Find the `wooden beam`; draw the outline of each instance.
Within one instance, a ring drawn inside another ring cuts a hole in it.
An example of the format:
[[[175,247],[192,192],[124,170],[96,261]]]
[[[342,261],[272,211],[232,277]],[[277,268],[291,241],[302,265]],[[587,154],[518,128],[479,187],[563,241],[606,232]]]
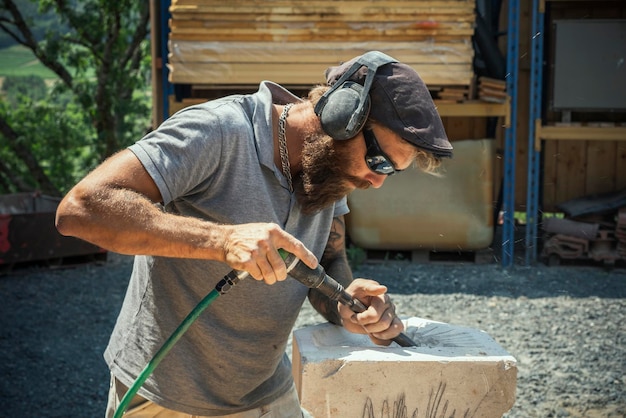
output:
[[[437,108],[438,112],[441,117],[504,117],[506,121],[510,116],[510,108],[509,101],[502,103],[496,103],[477,101],[468,101],[460,103],[448,103],[435,100],[435,104]]]
[[[325,30],[277,28],[260,31],[249,29],[243,29],[239,30],[233,29],[227,31],[207,29],[200,30],[192,29],[180,29],[170,32],[169,39],[174,40],[205,41],[240,41],[244,42],[265,41],[288,42],[303,42],[332,41],[343,40],[347,42],[358,42],[381,41],[395,42],[400,41],[461,41],[469,39],[473,34],[473,29],[446,30],[441,32],[436,30],[388,29],[369,29],[353,30],[347,29]]]
[[[317,64],[297,63],[271,63],[259,62],[252,65],[248,63],[215,63],[209,64],[183,63],[171,66],[170,79],[171,83],[194,84],[257,84],[262,80],[270,80],[282,84],[307,84],[314,85],[324,81],[323,71],[326,68]],[[426,85],[469,85],[474,75],[470,64],[423,64],[415,67]],[[335,65],[336,61],[328,64]]]
[[[412,12],[425,14],[436,10],[440,13],[453,14],[474,14],[475,5],[473,1],[392,1],[377,2],[367,1],[294,1],[265,1],[261,2],[249,1],[237,2],[233,1],[225,2],[223,0],[195,2],[180,2],[173,0],[169,10],[173,13],[196,13],[235,14],[239,13],[254,14],[375,14],[385,13],[404,14]]]
[[[231,21],[220,20],[221,16],[215,16],[211,19],[199,20],[200,19],[181,20],[171,19],[169,26],[173,32],[224,33],[237,35],[238,31],[249,32],[267,32],[287,30],[322,31],[332,32],[337,31],[343,31],[360,32],[369,30],[382,31],[398,30],[407,31],[417,34],[432,34],[452,32],[454,34],[473,35],[473,22],[419,21],[406,20],[391,22],[370,21],[366,22],[362,21],[355,25],[354,22],[330,21],[309,21],[305,23],[285,21],[272,22],[260,21],[256,19]]]
[[[381,42],[369,41],[365,44],[352,43],[347,45],[342,39],[324,42],[291,42],[278,45],[273,42],[266,42],[258,41],[251,43],[246,43],[235,41],[226,41],[222,42],[210,41],[205,43],[178,41],[176,48],[181,50],[180,52],[175,50],[171,53],[178,55],[189,50],[192,57],[205,51],[215,56],[228,54],[237,55],[251,51],[266,50],[281,54],[299,54],[304,55],[321,53],[346,57],[364,51],[383,49],[397,55],[412,56],[429,53],[443,56],[440,61],[445,62],[448,58],[444,55],[473,55],[474,50],[472,44],[465,42],[427,42]],[[324,57],[309,57],[309,59],[324,59]]]
[[[405,22],[409,21],[415,24],[433,26],[440,22],[449,23],[475,23],[475,15],[469,11],[465,13],[452,13],[434,9],[425,11],[408,10],[400,14],[384,12],[368,14],[346,14],[324,13],[302,14],[283,14],[269,13],[265,14],[251,13],[245,13],[240,10],[234,13],[193,12],[172,12],[173,21],[181,21],[190,20],[230,22],[234,21],[247,22],[295,22],[368,22]]]
[[[543,126],[539,125],[536,130],[538,131],[538,138],[544,140],[572,140],[595,141],[626,141],[626,126],[605,127],[585,126]]]
[[[460,64],[471,65],[473,61],[473,50],[465,45],[458,45],[458,48],[436,47],[427,43],[404,43],[410,46],[405,49],[396,48],[397,44],[384,42],[367,44],[366,48],[359,48],[359,44],[342,44],[338,42],[318,43],[306,43],[300,42],[284,43],[277,47],[276,43],[266,42],[187,42],[179,41],[170,50],[169,61],[173,66],[191,64],[197,65],[230,64],[236,63],[240,64],[255,65],[259,63],[296,63],[316,65],[323,70],[326,66],[334,65],[360,55],[370,50],[380,50],[392,56],[399,61],[414,66],[417,70],[422,65],[428,64],[443,65],[455,65]]]

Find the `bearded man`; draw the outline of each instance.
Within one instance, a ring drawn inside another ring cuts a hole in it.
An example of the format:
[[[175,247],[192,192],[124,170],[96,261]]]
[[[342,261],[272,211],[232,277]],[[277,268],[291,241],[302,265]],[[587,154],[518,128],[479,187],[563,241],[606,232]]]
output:
[[[136,256],[125,299],[104,356],[112,375],[106,416],[112,417],[124,393],[183,319],[226,273],[234,269],[248,272],[252,278],[212,304],[177,343],[138,391],[125,417],[179,417],[214,416],[243,418],[308,416],[300,408],[285,347],[299,311],[306,298],[328,320],[356,333],[367,333],[374,342],[385,345],[404,330],[384,286],[370,279],[354,279],[346,258],[344,217],[348,212],[346,197],[355,188],[381,187],[387,176],[414,166],[431,172],[443,157],[450,157],[452,149],[427,88],[413,69],[375,50],[326,71],[327,85],[313,88],[303,101],[275,83],[263,81],[255,94],[229,96],[183,109],[133,145],[108,159],[82,180],[65,196],[57,211],[57,227],[61,234],[75,236],[114,252]],[[369,308],[358,315],[294,280],[287,280],[286,265],[278,252],[282,247],[313,269],[319,263],[356,298]]]

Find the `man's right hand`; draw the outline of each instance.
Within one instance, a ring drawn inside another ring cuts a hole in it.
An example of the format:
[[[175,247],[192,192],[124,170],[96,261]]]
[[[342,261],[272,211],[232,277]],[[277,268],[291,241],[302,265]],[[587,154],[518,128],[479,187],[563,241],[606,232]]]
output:
[[[281,248],[295,255],[308,266],[313,269],[317,267],[318,259],[297,239],[283,230],[278,225],[271,223],[250,223],[248,224],[224,226],[227,230],[224,248],[224,261],[235,269],[248,271],[255,280],[264,280],[268,285],[284,280],[287,276],[286,265],[277,250]]]

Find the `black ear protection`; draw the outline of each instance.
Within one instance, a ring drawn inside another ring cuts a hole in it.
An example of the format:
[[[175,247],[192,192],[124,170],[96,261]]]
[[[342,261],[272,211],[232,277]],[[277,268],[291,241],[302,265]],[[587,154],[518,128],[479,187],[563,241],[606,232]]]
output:
[[[383,65],[398,61],[380,51],[370,51],[359,57],[353,64],[320,99],[316,105],[314,111],[319,118],[324,132],[336,140],[344,140],[354,137],[362,128],[366,121],[370,111],[370,103],[369,92],[378,68]],[[364,85],[347,80],[363,66],[367,67],[367,72]]]

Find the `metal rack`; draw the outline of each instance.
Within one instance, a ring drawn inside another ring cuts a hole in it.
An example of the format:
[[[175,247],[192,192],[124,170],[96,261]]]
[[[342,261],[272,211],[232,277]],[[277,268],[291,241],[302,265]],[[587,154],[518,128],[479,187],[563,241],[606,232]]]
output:
[[[542,112],[543,55],[544,33],[544,3],[539,0],[533,0],[532,6],[530,84],[528,149],[527,196],[525,243],[525,265],[531,265],[537,260],[537,232],[539,220],[540,166],[540,159],[541,151],[540,146],[535,139],[537,129],[541,126]]]
[[[504,173],[502,197],[503,224],[502,233],[501,266],[510,268],[514,263],[514,232],[515,222],[514,218],[515,202],[515,185],[517,118],[517,89],[519,68],[518,64],[519,48],[519,0],[508,0],[508,9],[507,48],[507,63],[506,88],[511,100],[510,123],[505,132],[504,161]]]
[[[541,185],[540,159],[544,141],[626,141],[626,126],[601,127],[597,126],[556,126],[544,125],[543,120],[544,79],[543,75],[544,69],[545,22],[546,2],[567,1],[565,0],[533,0],[531,15],[531,39],[529,121],[528,140],[528,168],[527,179],[528,185],[526,201],[527,207],[526,213],[525,260],[525,265],[531,265],[537,261],[538,256],[537,252],[538,242],[537,231],[541,218],[540,201]]]

